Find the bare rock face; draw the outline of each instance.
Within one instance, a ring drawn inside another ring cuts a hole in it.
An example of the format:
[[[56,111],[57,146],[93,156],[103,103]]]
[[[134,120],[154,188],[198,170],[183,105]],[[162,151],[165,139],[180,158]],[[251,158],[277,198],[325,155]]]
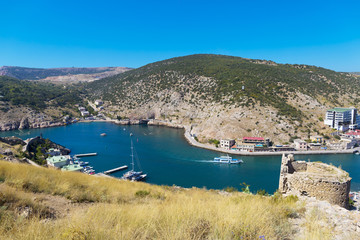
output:
[[[23,119],[22,117],[19,127],[19,129],[26,129],[30,127],[28,117],[24,117]]]
[[[28,108],[22,107],[18,107],[8,110],[10,111],[4,112],[0,111],[0,131],[7,131],[19,129],[38,128],[57,126],[61,125],[63,123],[59,122],[53,121],[51,117],[41,112],[38,112]]]

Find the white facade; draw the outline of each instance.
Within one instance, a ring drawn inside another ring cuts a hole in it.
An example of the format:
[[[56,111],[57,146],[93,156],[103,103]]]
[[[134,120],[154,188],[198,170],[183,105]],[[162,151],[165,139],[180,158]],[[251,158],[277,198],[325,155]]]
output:
[[[350,129],[354,129],[357,128],[357,109],[355,108],[334,108],[327,111],[325,117],[324,124],[330,127],[340,131],[346,131]]]
[[[294,142],[296,151],[297,150],[302,151],[306,151],[307,149],[307,143],[304,141],[300,139],[295,139]]]
[[[87,111],[82,111],[81,114],[83,116],[89,116],[89,112]]]
[[[230,150],[231,147],[235,144],[235,140],[231,139],[222,139],[221,141],[220,139],[220,144],[221,148],[224,148]]]
[[[95,103],[96,106],[100,106],[103,105],[103,101],[101,100],[96,100]]]
[[[239,151],[254,152],[255,150],[255,144],[247,143],[240,143],[242,144],[237,144],[236,147],[237,150]]]

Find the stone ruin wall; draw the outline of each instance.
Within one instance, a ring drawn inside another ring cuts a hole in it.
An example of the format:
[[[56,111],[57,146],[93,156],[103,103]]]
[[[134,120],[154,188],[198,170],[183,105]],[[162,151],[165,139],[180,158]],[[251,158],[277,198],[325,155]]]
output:
[[[333,166],[328,165],[321,163],[299,161],[295,161],[292,155],[286,155],[284,154],[282,158],[279,186],[280,192],[284,194],[296,194],[314,197],[319,200],[325,200],[333,204],[335,204],[345,208],[349,208],[349,196],[351,179],[346,172]]]

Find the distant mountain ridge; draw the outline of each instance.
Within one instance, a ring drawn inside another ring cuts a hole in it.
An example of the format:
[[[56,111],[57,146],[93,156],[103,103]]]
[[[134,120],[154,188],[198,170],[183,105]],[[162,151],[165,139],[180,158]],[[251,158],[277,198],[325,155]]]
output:
[[[62,81],[71,80],[76,80],[77,77],[79,81],[87,79],[88,77],[89,81],[98,79],[114,75],[130,70],[132,68],[122,67],[106,67],[84,68],[77,68],[73,67],[69,68],[31,68],[12,66],[4,66],[0,68],[0,76],[7,76],[16,78],[22,80],[39,80],[58,81],[60,78]]]

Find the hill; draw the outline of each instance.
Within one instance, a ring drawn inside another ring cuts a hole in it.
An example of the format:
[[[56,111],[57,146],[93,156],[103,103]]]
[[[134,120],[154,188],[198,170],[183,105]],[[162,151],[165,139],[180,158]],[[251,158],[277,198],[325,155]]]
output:
[[[20,127],[31,127],[44,122],[48,122],[45,124],[52,124],[52,123],[62,119],[63,115],[74,115],[78,114],[74,105],[84,102],[80,96],[81,92],[74,86],[60,87],[54,84],[37,82],[16,79],[11,77],[4,76],[0,76],[0,130],[7,130],[16,129]]]
[[[139,118],[144,117],[157,118],[193,127],[193,133],[197,134],[202,141],[206,141],[212,138],[235,138],[246,135],[271,137],[285,142],[299,136],[307,137],[311,134],[326,133],[319,118],[323,117],[326,109],[331,106],[358,106],[360,102],[360,97],[356,89],[360,86],[360,78],[348,73],[341,73],[318,67],[305,65],[278,64],[272,61],[248,59],[230,56],[201,54],[175,58],[154,63],[117,75],[87,84],[86,89],[90,99],[101,98],[107,102],[110,116]]]
[[[6,239],[147,239],[315,239],[331,239],[335,236],[339,239],[356,239],[359,233],[354,230],[349,230],[357,213],[351,213],[339,207],[332,207],[324,204],[320,207],[318,202],[307,203],[294,196],[284,197],[276,193],[272,196],[265,196],[261,193],[254,195],[235,191],[228,192],[193,188],[187,189],[176,187],[158,186],[137,182],[120,181],[116,179],[85,175],[80,173],[72,173],[0,161],[0,237]],[[335,228],[334,221],[338,221]]]
[[[118,74],[127,71],[131,68],[121,67],[108,67],[86,68],[74,68],[76,67],[68,68],[50,68],[46,69],[40,68],[30,68],[10,66],[4,66],[0,68],[0,76],[8,76],[23,80],[38,80],[65,83],[71,83],[85,81],[92,81]]]

